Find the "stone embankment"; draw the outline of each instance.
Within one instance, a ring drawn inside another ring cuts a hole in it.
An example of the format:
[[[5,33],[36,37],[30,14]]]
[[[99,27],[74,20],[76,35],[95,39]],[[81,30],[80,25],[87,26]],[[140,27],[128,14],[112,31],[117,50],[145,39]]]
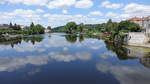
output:
[[[147,34],[142,32],[130,32],[129,34],[128,32],[127,43],[128,45],[135,46],[148,47],[150,48],[150,43],[149,42],[150,40]]]

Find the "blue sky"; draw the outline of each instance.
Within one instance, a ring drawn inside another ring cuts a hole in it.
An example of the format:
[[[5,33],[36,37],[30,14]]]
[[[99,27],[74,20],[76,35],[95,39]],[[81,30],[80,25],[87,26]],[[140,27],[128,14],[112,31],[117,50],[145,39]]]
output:
[[[148,0],[0,0],[0,23],[9,23],[11,22],[20,24],[24,25],[28,25],[32,22],[36,23],[37,24],[41,24],[45,26],[47,26],[49,25],[53,27],[63,25],[70,21],[74,21],[78,23],[78,24],[81,23],[90,24],[88,23],[94,24],[106,22],[109,18],[113,19],[113,21],[119,21],[124,20],[131,17],[138,17],[149,16],[150,14],[150,1]]]

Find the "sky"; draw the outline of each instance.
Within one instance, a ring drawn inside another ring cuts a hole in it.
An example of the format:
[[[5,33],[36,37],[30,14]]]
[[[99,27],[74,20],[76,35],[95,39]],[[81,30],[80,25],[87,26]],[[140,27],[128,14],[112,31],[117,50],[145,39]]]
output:
[[[65,25],[67,22],[74,21],[78,24],[82,23],[87,24],[98,24],[103,23],[108,21],[108,19],[111,19],[118,22],[132,17],[145,17],[150,15],[150,0],[0,0],[0,24],[6,23],[7,24],[11,23],[9,22],[16,23],[22,25],[30,25],[31,22],[34,22],[36,24],[41,24],[45,26],[51,26],[53,27]]]

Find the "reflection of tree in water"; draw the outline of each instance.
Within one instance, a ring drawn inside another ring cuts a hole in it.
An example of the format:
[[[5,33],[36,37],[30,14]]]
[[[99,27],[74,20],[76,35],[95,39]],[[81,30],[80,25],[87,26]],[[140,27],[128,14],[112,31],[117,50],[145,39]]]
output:
[[[77,40],[77,35],[65,35],[66,40],[71,43],[75,43]]]
[[[17,38],[17,39],[5,40],[7,39],[0,41],[0,45],[10,45],[13,49],[14,45],[21,44],[22,40],[22,38]]]
[[[111,50],[117,54],[118,59],[122,60],[135,59],[139,59],[141,64],[142,64],[146,67],[149,67],[150,69],[150,53],[145,55],[144,57],[139,58],[136,56],[129,56],[130,52],[131,53],[129,49],[128,51],[128,49],[123,47],[119,44],[115,43],[116,44],[112,43],[105,41],[105,42],[107,49]],[[136,54],[135,53],[135,55],[136,55]]]
[[[140,59],[140,63],[142,64],[146,67],[150,68],[150,55],[146,56],[144,56],[144,57]]]
[[[35,42],[41,42],[43,39],[43,37],[27,37],[25,38],[20,38],[9,40],[7,40],[0,42],[0,45],[10,45],[12,48],[16,45],[21,44],[22,41],[29,42],[31,42],[34,46]]]
[[[84,37],[85,36],[81,35],[79,37],[79,42],[80,42],[84,41]]]
[[[106,46],[108,50],[111,50],[116,53],[118,58],[121,60],[131,59],[131,58],[127,56],[127,49],[122,47],[119,43],[117,44],[118,43],[113,43],[105,41]]]
[[[35,42],[41,42],[43,39],[43,37],[39,36],[40,37],[35,36],[37,37],[28,37],[30,38],[26,37],[28,38],[23,38],[23,40],[27,42],[31,41],[31,42],[34,46]]]
[[[77,42],[77,38],[79,41],[80,42],[84,41],[84,36],[82,35],[76,36],[78,35],[65,35],[66,40],[71,43],[73,43]]]

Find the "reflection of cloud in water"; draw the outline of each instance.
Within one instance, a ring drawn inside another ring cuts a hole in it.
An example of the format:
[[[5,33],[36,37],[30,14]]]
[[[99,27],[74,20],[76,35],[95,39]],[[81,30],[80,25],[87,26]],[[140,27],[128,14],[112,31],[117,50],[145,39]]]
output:
[[[100,49],[106,46],[102,44],[104,44],[105,43],[101,40],[93,39],[86,39],[84,42],[84,44],[80,46],[85,46],[91,49],[96,50]]]
[[[122,84],[149,84],[150,80],[150,70],[146,69],[147,68],[142,68],[138,66],[133,66],[117,65],[112,65],[111,63],[107,62],[101,62],[97,64],[96,67],[100,72],[107,73],[109,72],[110,73]]]
[[[88,46],[92,49],[97,50],[102,48],[104,46],[102,45],[90,45],[92,46]]]
[[[30,42],[26,43],[28,42],[22,41],[22,43],[14,46],[14,48],[10,47],[12,46],[1,45],[0,51],[9,50],[14,50],[18,52],[36,52],[34,51],[39,52],[43,52],[47,49],[45,48],[50,48],[57,47],[55,48],[60,47],[74,47],[78,48],[85,47],[95,50],[101,49],[101,48],[105,46],[101,44],[105,43],[101,40],[93,39],[86,39],[84,42],[84,43],[77,42],[73,44],[70,43],[63,39],[66,39],[63,37],[52,35],[54,36],[50,39],[44,38],[47,39],[39,43],[34,44],[34,45]],[[64,48],[64,52],[65,51],[68,49]]]
[[[91,58],[91,54],[87,52],[79,52],[74,55],[66,53],[55,52],[51,52],[50,51],[49,56],[51,56],[51,58],[57,61],[68,62],[73,61],[78,59],[83,60],[90,60]]]
[[[32,43],[23,43],[23,45],[19,45],[14,47],[14,51],[15,50],[19,52],[34,52],[35,51],[40,52],[44,52],[46,50],[43,48],[41,48],[43,44],[41,43],[37,43],[33,45]]]
[[[49,40],[49,42],[45,43],[44,46],[47,47],[69,47],[74,46],[79,48],[82,47],[88,47],[88,48],[96,50],[101,48],[105,46],[100,44],[104,43],[102,42],[104,41],[94,39],[90,40],[92,39],[85,40],[84,43],[77,42],[73,44],[70,43],[63,39],[65,38],[60,39],[60,37],[59,36],[59,39],[55,38],[56,39]]]
[[[20,57],[12,57],[14,58],[8,57],[4,57],[0,58],[0,71],[13,71],[26,65],[27,64],[29,64],[38,65],[36,66],[40,65],[47,64],[49,59],[48,60],[48,56],[42,55],[38,55],[40,56],[34,56]]]
[[[42,70],[38,69],[34,69],[36,70],[31,70],[30,72],[26,73],[30,76],[34,75],[40,72]]]
[[[76,55],[69,54],[65,54],[62,52],[63,53],[57,52],[51,52],[47,55],[42,55],[34,56],[18,57],[1,57],[0,60],[0,71],[10,71],[10,72],[18,69],[22,67],[25,67],[27,63],[28,64],[31,64],[36,66],[40,66],[42,65],[49,64],[47,63],[51,60],[55,60],[61,62],[69,62],[77,60],[77,59],[82,60],[90,60],[91,56],[92,55],[87,52],[81,52],[74,54]]]
[[[105,52],[100,54],[100,58],[106,59],[110,57],[117,56],[116,53],[115,53],[111,51],[107,51],[109,52]]]
[[[0,45],[0,51],[8,50],[12,49],[12,47],[7,45]]]

